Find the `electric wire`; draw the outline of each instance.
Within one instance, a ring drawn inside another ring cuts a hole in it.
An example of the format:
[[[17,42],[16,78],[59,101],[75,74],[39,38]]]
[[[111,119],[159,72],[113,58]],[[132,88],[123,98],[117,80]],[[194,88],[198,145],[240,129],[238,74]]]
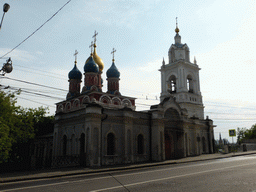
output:
[[[32,36],[38,31],[47,23],[62,10],[67,4],[71,2],[71,0],[70,0],[67,2],[56,12],[45,22],[30,35],[20,43],[8,52],[6,53],[2,56],[0,58],[1,59],[13,51],[17,48]]]
[[[67,90],[55,88],[56,87],[51,87],[39,84],[37,84],[25,81],[20,80],[7,77],[3,77],[5,78],[21,82],[30,84],[44,87],[58,90],[67,92]],[[253,114],[239,114],[227,113],[211,112],[204,112],[208,114],[208,113],[213,114],[229,114],[233,116],[234,115],[255,115]],[[136,105],[140,105],[142,107],[146,107],[144,108],[152,106],[152,104],[146,104],[140,103],[136,103]],[[47,96],[47,97],[54,98],[59,100],[63,98],[58,98],[47,95]],[[29,92],[23,89],[21,89],[28,93],[33,94],[31,91]],[[213,118],[216,120],[220,120],[219,118]],[[230,107],[236,108],[237,107],[232,106],[227,106]],[[35,93],[36,95],[40,95],[39,93]],[[238,107],[240,110],[241,108],[242,107]],[[46,96],[46,95],[42,95],[42,96]],[[245,108],[245,109],[249,109],[248,108]],[[227,105],[223,106],[226,107],[226,106]],[[251,109],[253,108],[249,108],[250,109]],[[35,91],[34,89],[33,91]],[[220,119],[222,120],[224,119]],[[18,91],[18,88],[17,89]]]
[[[68,90],[58,88],[44,85],[39,84],[30,82],[28,81],[21,80],[8,77],[4,76],[5,77],[1,77],[3,78],[15,81],[29,84],[43,87],[53,89],[62,91],[67,92]]]
[[[67,90],[55,88],[56,87],[52,87],[39,84],[33,83],[26,81],[15,79],[7,77],[3,77],[12,80],[21,82],[30,84],[47,88],[63,91],[67,92]],[[34,93],[30,91],[23,90],[25,93],[34,94],[37,96],[47,97],[53,99],[64,100],[63,98],[50,96],[48,95],[38,93]],[[223,121],[227,120],[228,121],[232,120],[233,121],[255,121],[255,119],[234,119],[220,118],[214,117],[214,120],[217,121]],[[228,113],[210,112],[205,112],[206,114],[210,113],[211,114],[230,114],[231,116],[236,115],[241,115],[239,116],[246,115],[255,115],[253,114],[238,114]],[[136,105],[140,105],[140,107],[144,107],[145,108],[152,106],[152,104],[148,104],[136,103]],[[243,109],[242,107],[231,106],[223,105],[222,105],[223,107],[236,108]],[[243,108],[246,109],[256,110],[254,108]],[[140,98],[140,99],[145,100],[149,100],[149,99]],[[216,106],[221,106],[221,105],[213,105]],[[18,90],[18,88],[15,89]],[[153,99],[152,99],[151,100],[155,100]]]
[[[47,97],[52,99],[61,100],[65,100],[63,98],[52,96],[39,93],[32,92],[28,91],[15,88],[11,87],[8,88],[11,89],[18,91],[21,90],[21,91],[29,94],[33,94],[38,96]]]
[[[43,103],[36,101],[26,98],[20,96],[16,96],[17,98],[25,100],[36,103],[44,105],[49,107],[56,108],[55,106]]]
[[[49,77],[59,79],[67,80],[68,79],[64,78],[59,77],[46,74],[42,74],[37,72],[25,70],[23,69],[16,69],[14,70],[23,71],[29,73],[36,74]]]
[[[7,86],[5,85],[0,84],[0,90],[2,86],[4,88],[2,89],[14,88],[14,89],[23,91],[23,90],[32,92],[41,93],[48,94],[52,94],[53,92],[48,90],[39,90],[27,88],[17,87],[10,85]],[[54,92],[54,93],[55,97],[56,95],[63,96],[63,94],[60,94],[56,92]]]
[[[59,75],[60,74],[48,71],[47,71],[40,69],[33,68],[31,67],[23,66],[16,64],[14,65],[20,67],[34,70],[39,71],[46,73],[50,73],[54,75]],[[62,76],[64,77],[64,75],[61,75]]]

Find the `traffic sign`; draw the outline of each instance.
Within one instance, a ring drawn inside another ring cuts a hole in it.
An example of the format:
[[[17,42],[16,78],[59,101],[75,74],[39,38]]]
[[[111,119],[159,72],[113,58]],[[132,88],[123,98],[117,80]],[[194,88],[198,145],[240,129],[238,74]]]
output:
[[[234,129],[230,129],[229,132],[229,136],[231,137],[235,137],[236,135],[236,130]]]

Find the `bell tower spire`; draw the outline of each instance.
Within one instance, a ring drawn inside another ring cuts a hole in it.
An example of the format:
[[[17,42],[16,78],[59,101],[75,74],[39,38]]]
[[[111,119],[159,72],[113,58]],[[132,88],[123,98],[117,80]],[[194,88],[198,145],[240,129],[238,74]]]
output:
[[[179,31],[180,31],[178,27],[178,23],[177,19],[178,19],[176,16],[176,29],[175,30],[176,34],[174,38],[175,40],[175,44],[181,44],[181,36],[179,35]]]

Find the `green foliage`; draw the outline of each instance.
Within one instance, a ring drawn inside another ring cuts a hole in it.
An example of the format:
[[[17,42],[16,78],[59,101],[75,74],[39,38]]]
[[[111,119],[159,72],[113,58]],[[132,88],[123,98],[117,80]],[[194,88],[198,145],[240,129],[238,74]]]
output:
[[[237,143],[240,144],[241,144],[242,140],[245,136],[245,133],[247,129],[245,128],[239,128],[238,126],[237,131]]]
[[[0,91],[0,162],[6,162],[11,156],[12,161],[21,156],[21,146],[27,146],[30,140],[34,138],[36,134],[44,134],[47,129],[49,132],[53,131],[53,116],[46,116],[47,112],[47,108],[40,107],[36,109],[25,109],[19,106],[16,106],[16,100],[15,95],[19,94],[19,92],[6,92]]]
[[[10,130],[8,126],[4,124],[2,119],[0,116],[0,162],[4,160],[8,159],[9,155],[9,152],[11,149],[12,144],[11,139],[9,136],[9,134]]]
[[[250,129],[242,128],[237,128],[237,139],[240,145],[240,143],[241,143],[243,139],[256,139],[256,124],[254,124]]]

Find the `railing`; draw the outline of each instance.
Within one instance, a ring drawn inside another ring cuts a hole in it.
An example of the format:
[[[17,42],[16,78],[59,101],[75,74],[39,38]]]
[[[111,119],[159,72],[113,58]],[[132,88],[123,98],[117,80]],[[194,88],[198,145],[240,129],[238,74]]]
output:
[[[55,167],[63,167],[76,166],[80,165],[80,155],[72,155],[68,156],[69,155],[65,156],[61,156],[53,157],[53,161],[52,166]]]

